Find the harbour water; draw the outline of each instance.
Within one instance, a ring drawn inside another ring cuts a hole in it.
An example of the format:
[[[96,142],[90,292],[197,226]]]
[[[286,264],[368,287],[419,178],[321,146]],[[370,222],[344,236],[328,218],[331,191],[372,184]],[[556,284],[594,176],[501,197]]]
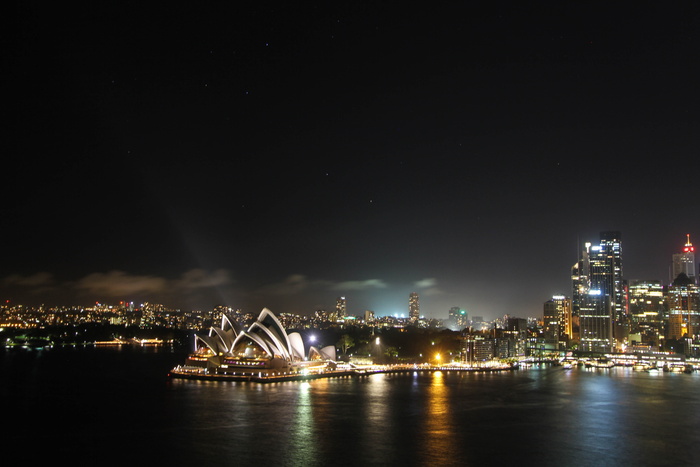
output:
[[[3,457],[13,451],[28,465],[65,459],[83,465],[257,465],[321,466],[384,465],[425,466],[446,465],[474,466],[495,465],[593,466],[610,465],[700,465],[700,373],[642,372],[620,367],[605,369],[542,366],[495,373],[418,372],[319,379],[306,382],[259,383],[196,381],[167,378],[168,370],[184,361],[185,352],[163,347],[126,346],[114,348],[72,347],[41,350],[14,349],[0,351],[0,393],[3,403]]]

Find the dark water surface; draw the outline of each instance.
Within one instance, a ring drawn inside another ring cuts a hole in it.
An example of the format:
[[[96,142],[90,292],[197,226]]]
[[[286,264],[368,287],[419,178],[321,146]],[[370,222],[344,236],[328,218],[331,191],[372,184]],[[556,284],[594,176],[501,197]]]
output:
[[[338,378],[268,384],[169,380],[167,370],[184,361],[185,353],[161,348],[87,348],[0,351],[0,396],[3,402],[1,443],[3,455],[20,452],[24,466],[62,460],[78,465],[148,465],[239,466],[446,465],[480,466],[485,465],[597,466],[606,465],[700,465],[700,374],[634,372],[629,368],[564,370],[560,367],[544,367],[491,374],[430,372]]]

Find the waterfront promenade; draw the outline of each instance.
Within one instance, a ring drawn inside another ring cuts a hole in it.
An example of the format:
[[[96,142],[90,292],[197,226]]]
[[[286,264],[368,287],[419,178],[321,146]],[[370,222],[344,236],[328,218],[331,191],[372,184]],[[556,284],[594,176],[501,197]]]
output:
[[[339,365],[334,369],[323,367],[292,372],[261,372],[220,373],[202,368],[179,366],[172,369],[167,375],[172,378],[220,381],[240,381],[261,383],[310,380],[322,378],[343,377],[363,377],[383,373],[431,372],[439,371],[448,372],[495,372],[515,370],[533,365],[550,365],[561,366],[566,370],[579,367],[603,369],[615,367],[631,367],[637,370],[649,371],[653,370],[679,372],[692,372],[700,370],[700,362],[696,359],[682,359],[661,357],[652,359],[644,358],[623,358],[597,360],[589,359],[564,361],[556,360],[538,360],[526,359],[515,363],[487,362],[475,365],[454,363],[450,364],[404,364],[382,365],[357,365],[347,364]]]
[[[336,377],[361,377],[383,373],[430,372],[438,371],[459,372],[482,372],[505,371],[517,369],[517,365],[503,364],[489,364],[479,366],[455,365],[406,364],[388,365],[365,365],[361,366],[349,365],[333,369],[323,369],[311,371],[267,373],[261,372],[243,372],[235,374],[229,373],[225,374],[213,372],[200,368],[195,369],[182,366],[177,366],[170,371],[168,376],[174,378],[219,381],[240,381],[264,383],[290,381],[298,381]]]

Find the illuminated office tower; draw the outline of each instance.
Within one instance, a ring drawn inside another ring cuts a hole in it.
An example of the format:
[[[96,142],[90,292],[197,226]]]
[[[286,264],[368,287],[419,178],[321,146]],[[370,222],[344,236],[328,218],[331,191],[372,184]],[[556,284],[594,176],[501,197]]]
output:
[[[544,303],[544,328],[545,344],[552,344],[556,350],[564,345],[572,337],[572,323],[571,300],[562,295],[554,295],[552,299]]]
[[[612,316],[610,312],[610,303],[608,298],[599,289],[591,289],[585,296],[579,306],[580,338],[580,347],[582,351],[597,352],[610,352],[614,347],[614,342],[612,334]]]
[[[590,288],[590,284],[589,277],[590,273],[589,269],[590,265],[590,254],[591,242],[586,242],[580,253],[579,261],[574,264],[571,270],[572,286],[572,301],[571,305],[572,311],[572,332],[571,336],[572,340],[577,341],[580,339],[580,308],[587,296]]]
[[[559,332],[558,313],[556,308],[556,304],[552,299],[544,303],[543,318],[543,323],[544,341],[547,349],[549,350],[554,349],[555,350],[559,348]]]
[[[572,313],[574,317],[579,316],[579,308],[590,287],[589,275],[590,253],[591,243],[587,241],[584,245],[584,249],[581,251],[579,260],[572,268],[571,276],[572,278]]]
[[[624,282],[622,278],[622,262],[621,237],[618,231],[601,232],[599,245],[586,244],[580,255],[579,261],[572,269],[573,301],[572,308],[578,315],[580,329],[579,330],[581,349],[586,351],[609,352],[615,348],[613,330],[614,326],[624,330],[628,325]],[[621,332],[619,338],[626,336],[626,332]]]
[[[628,290],[628,301],[631,326],[630,333],[641,337],[641,343],[658,346],[660,337],[664,335],[663,328],[667,318],[665,310],[665,300],[663,288],[661,281],[655,280],[636,280],[630,282]]]
[[[695,269],[695,263],[694,248],[691,242],[688,233],[686,243],[683,248],[682,252],[673,255],[672,273],[671,282],[681,273],[683,273],[696,284],[697,282],[697,277]]]
[[[409,318],[412,322],[418,320],[420,316],[419,297],[418,293],[414,292],[411,292],[409,298]]]
[[[700,294],[697,285],[687,276],[683,273],[680,273],[668,288],[666,297],[669,316],[669,329],[666,337],[670,339],[679,339],[685,337],[689,337],[697,339],[700,332]]]
[[[620,232],[610,231],[601,233],[601,241],[598,253],[591,263],[591,283],[596,285],[594,288],[600,289],[609,297],[612,315],[614,322],[619,324],[627,322],[627,310],[625,286],[622,276],[622,254],[621,237]]]

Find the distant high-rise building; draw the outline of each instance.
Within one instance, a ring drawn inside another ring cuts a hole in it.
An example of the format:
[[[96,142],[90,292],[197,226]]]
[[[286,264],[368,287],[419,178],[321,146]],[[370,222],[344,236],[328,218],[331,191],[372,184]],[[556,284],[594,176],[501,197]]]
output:
[[[673,254],[672,273],[671,281],[675,280],[679,274],[683,273],[696,284],[697,282],[697,278],[695,262],[694,248],[687,233],[687,241],[683,248],[681,253]]]
[[[341,320],[347,317],[347,302],[345,296],[341,297],[338,297],[336,301],[335,320]]]
[[[580,328],[579,332],[582,351],[611,351],[614,347],[613,327],[624,330],[628,323],[626,305],[625,284],[622,277],[622,259],[621,236],[618,231],[601,232],[599,245],[594,246],[590,243],[586,243],[578,261],[572,269],[573,301],[571,310],[578,315]],[[621,332],[618,337],[622,338],[625,333]]]
[[[412,321],[418,320],[420,316],[419,295],[415,292],[411,292],[409,296],[409,319]]]
[[[450,327],[454,330],[461,330],[469,326],[468,319],[467,311],[458,307],[451,307],[448,312],[448,320]]]

